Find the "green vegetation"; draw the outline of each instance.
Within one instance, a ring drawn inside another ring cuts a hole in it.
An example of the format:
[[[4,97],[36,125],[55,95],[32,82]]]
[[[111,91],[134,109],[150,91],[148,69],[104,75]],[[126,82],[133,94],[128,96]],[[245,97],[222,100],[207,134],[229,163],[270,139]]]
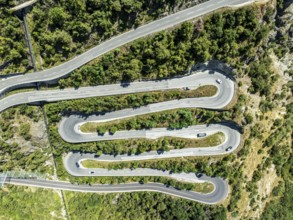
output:
[[[90,151],[95,153],[99,155],[103,153],[108,154],[125,154],[129,153],[133,154],[137,153],[141,153],[152,150],[167,151],[171,149],[176,149],[196,147],[203,147],[214,146],[222,143],[223,139],[223,134],[219,133],[206,138],[200,139],[188,139],[169,137],[161,138],[157,140],[140,139],[124,140],[104,141],[100,141],[95,143],[79,144],[74,145],[74,150],[79,150],[85,152]],[[71,148],[72,150],[72,145],[66,143],[60,139],[62,138],[58,139],[60,148],[58,148],[58,152],[62,152],[66,150],[66,148],[69,152]]]
[[[182,199],[176,198],[172,198],[168,195],[156,193],[143,192],[133,193],[111,194],[100,195],[93,193],[86,193],[88,194],[79,193],[65,192],[65,198],[68,209],[69,216],[73,219],[89,219],[87,218],[96,219],[123,219],[127,220],[134,219],[207,219],[222,220],[226,219],[226,209],[222,206],[208,206]]]
[[[209,147],[216,146],[223,142],[225,136],[221,133],[216,133],[216,134],[209,136],[205,138],[197,139],[189,139],[172,137],[168,137],[160,138],[156,140],[141,139],[125,140],[105,141],[101,141],[97,142],[96,146],[97,150],[96,154],[100,155],[102,152],[108,154],[119,154],[126,153],[132,154],[141,153],[152,150],[167,151],[171,149],[193,148],[196,147]]]
[[[164,13],[169,13],[173,12],[174,8],[181,8],[188,0],[180,1],[174,0],[168,1],[126,0],[104,1],[92,1],[94,0],[82,1],[69,0],[67,1],[51,1],[46,3],[40,2],[34,5],[33,9],[29,15],[29,22],[31,29],[32,38],[36,47],[36,52],[42,57],[42,66],[47,67],[63,61],[85,51],[86,50],[113,36],[142,24],[158,18]]]
[[[274,187],[273,195],[275,196],[275,200],[269,203],[266,207],[264,212],[262,216],[263,219],[273,219],[288,220],[293,218],[293,214],[292,209],[293,211],[292,197],[293,189],[293,185],[291,181],[287,179],[284,180],[287,182],[283,183],[283,182],[275,188]],[[292,167],[292,163],[291,161],[291,165]]]
[[[29,140],[31,139],[30,128],[30,124],[26,123],[25,124],[21,124],[19,129],[19,133],[25,140]]]
[[[1,140],[0,141],[0,173],[1,171],[5,171],[22,170],[31,171],[43,173],[52,173],[51,167],[47,166],[45,162],[49,159],[48,152],[46,154],[46,148],[45,151],[38,149],[31,152],[23,152],[24,150],[18,143],[14,142],[11,144],[9,144]]]
[[[37,138],[30,133],[31,126],[35,126],[34,123],[37,123],[41,117],[41,113],[39,108],[30,106],[23,105],[17,108],[12,108],[5,111],[0,114],[0,172],[3,171],[22,170],[38,172],[43,173],[51,173],[53,168],[45,164],[50,159],[49,152],[48,144],[46,140]],[[19,127],[17,126],[19,123]]]
[[[179,189],[196,191],[206,193],[211,192],[213,187],[210,183],[197,184],[186,182],[178,181],[175,179],[159,176],[149,176],[141,177],[143,176],[111,177],[79,177],[71,176],[65,169],[63,165],[63,161],[61,157],[56,157],[57,167],[58,167],[57,172],[59,179],[64,180],[68,180],[73,183],[84,184],[116,184],[132,182],[138,182],[142,184],[150,182],[154,182],[161,183],[167,186],[171,186]],[[197,168],[187,162],[182,163],[179,159],[173,159],[169,161],[168,160],[148,161],[142,161],[142,163],[138,162],[133,164],[129,163],[114,164],[113,166],[116,166],[115,169],[128,168],[139,168],[137,167],[146,168],[150,168],[164,170],[169,170],[173,172],[196,172]],[[105,166],[105,164],[101,164],[101,166]],[[170,169],[175,166],[177,166],[173,169]],[[192,161],[195,163],[196,160]]]
[[[259,8],[253,7],[247,7],[232,11],[226,11],[222,13],[216,13],[202,20],[193,23],[186,22],[170,31],[162,31],[154,36],[137,40],[129,45],[108,53],[97,60],[74,71],[68,79],[62,79],[59,83],[60,87],[77,87],[83,85],[91,85],[104,84],[123,81],[129,82],[138,79],[156,79],[178,75],[188,70],[191,65],[195,63],[200,63],[212,59],[217,59],[239,68],[243,66],[243,61],[251,58],[250,56],[261,41],[267,35],[269,28],[268,21],[261,24],[257,21],[261,18]]]
[[[137,79],[155,79],[183,74],[191,64],[202,62],[211,58],[221,59],[235,67],[238,71],[239,76],[249,74],[249,69],[242,69],[245,61],[250,60],[255,51],[262,45],[262,41],[266,36],[269,25],[266,21],[260,24],[258,20],[263,18],[258,7],[249,7],[222,13],[216,13],[203,20],[193,23],[187,22],[171,31],[164,31],[151,37],[138,40],[124,47],[109,53],[97,60],[76,70],[69,78],[60,80],[59,85],[63,87],[72,86],[104,84],[123,81],[131,81]],[[144,94],[133,94],[129,95],[93,98],[58,102],[45,105],[48,118],[50,130],[50,138],[55,150],[58,176],[62,179],[68,179],[73,182],[84,183],[119,183],[133,181],[144,181],[160,182],[174,186],[178,183],[159,177],[121,177],[117,178],[109,177],[94,178],[90,177],[81,178],[70,176],[63,167],[61,154],[73,150],[85,152],[106,153],[123,153],[125,149],[135,152],[139,147],[143,150],[153,149],[147,141],[142,145],[136,140],[109,141],[93,143],[73,144],[66,143],[60,138],[56,125],[62,116],[76,112],[88,113],[113,111],[126,108],[136,107],[155,102],[155,98],[143,98]],[[245,160],[246,151],[249,147],[249,141],[239,153],[217,158],[179,158],[164,160],[120,163],[116,168],[131,167],[152,168],[176,172],[198,172],[205,173],[210,176],[219,176],[228,180],[232,190],[230,201],[226,209],[231,212],[237,209],[237,202],[241,200],[245,179],[242,169],[243,164],[239,161]],[[240,95],[236,105],[230,110],[219,112],[199,109],[193,110],[188,109],[157,113],[156,121],[167,127],[182,127],[199,123],[214,123],[223,120],[234,120],[245,125],[253,123],[248,113],[246,120],[243,121],[243,112],[249,100],[246,95]],[[120,123],[108,128],[101,126],[101,134],[110,129],[114,132],[124,125]],[[135,120],[133,127],[145,126],[142,121]],[[270,74],[270,60],[268,60],[264,70]],[[159,141],[155,145],[163,146],[164,141]],[[180,188],[190,187],[180,183]],[[149,116],[150,121],[154,121],[153,116]],[[273,84],[274,80],[268,82]],[[259,91],[258,87],[255,92]]]
[[[293,198],[293,162],[292,143],[293,121],[293,103],[286,105],[287,110],[287,114],[285,118],[286,122],[283,126],[277,127],[275,131],[272,135],[268,137],[264,144],[265,147],[270,148],[269,152],[270,156],[266,164],[270,164],[272,163],[276,166],[277,174],[282,177],[284,182],[280,182],[279,184],[273,191],[274,198],[266,207],[262,217],[264,219],[277,219],[284,220],[293,218],[293,206],[292,202]],[[284,144],[288,138],[291,139],[291,144]]]
[[[22,105],[17,109],[19,109],[19,113],[20,115],[24,115],[31,119],[35,122],[37,122],[41,119],[42,115],[41,110],[39,109],[37,109],[31,106],[26,105]]]
[[[244,146],[235,154],[220,157],[192,158],[178,158],[163,160],[136,161],[110,165],[115,169],[144,167],[176,172],[201,172],[211,176],[218,176],[228,180],[231,188],[230,200],[223,206],[208,206],[156,193],[141,193],[100,195],[65,192],[69,216],[73,219],[109,219],[113,218],[132,219],[226,219],[228,210],[228,218],[235,217],[245,219],[245,214],[237,212],[241,209],[239,202],[247,199],[245,194],[249,191],[248,200],[245,210],[252,212],[257,209],[256,201],[261,202],[258,193],[258,185],[266,171],[274,165],[277,175],[282,179],[279,184],[273,191],[271,200],[266,207],[261,219],[292,219],[292,147],[290,143],[292,131],[292,105],[287,105],[287,115],[278,114],[279,120],[272,113],[291,101],[289,93],[293,83],[278,93],[273,88],[278,80],[271,67],[272,61],[267,49],[272,48],[276,55],[281,57],[288,51],[289,33],[281,33],[283,29],[278,27],[276,44],[266,40],[269,31],[274,28],[271,22],[275,10],[268,5],[242,8],[213,14],[204,19],[199,19],[194,22],[187,22],[169,31],[164,31],[148,38],[140,39],[105,55],[78,69],[69,78],[58,81],[60,87],[76,87],[84,85],[94,85],[141,79],[157,79],[184,74],[192,64],[212,59],[218,59],[234,67],[238,79],[245,78],[252,79],[248,94],[240,94],[236,105],[227,111],[219,112],[198,109],[194,110],[182,109],[150,115],[143,119],[135,118],[98,128],[102,134],[108,130],[113,133],[121,129],[154,127],[159,125],[176,128],[199,123],[212,123],[224,120],[232,120],[244,126]],[[155,18],[158,14],[147,17],[144,11],[157,9],[154,5],[177,5],[177,0],[171,3],[146,1],[149,6],[139,6],[139,1],[98,2],[86,1],[87,7],[79,7],[80,2],[50,2],[46,5],[39,2],[30,15],[30,25],[37,52],[43,59],[43,66],[47,67],[80,53],[98,42],[138,24]],[[141,152],[154,149],[165,149],[169,145],[176,147],[188,146],[189,141],[164,138],[154,142],[146,140],[129,140],[97,142],[80,144],[68,144],[60,138],[56,126],[62,116],[76,112],[87,113],[111,111],[132,107],[137,107],[163,100],[177,98],[178,92],[162,94],[153,93],[83,99],[47,104],[46,111],[49,121],[50,137],[57,163],[57,173],[60,179],[67,179],[72,182],[85,183],[109,183],[113,184],[133,181],[144,183],[149,181],[159,182],[179,188],[193,190],[195,186],[160,177],[84,177],[72,177],[63,169],[62,154],[72,150],[85,152],[106,153]],[[30,116],[30,106],[20,110],[11,109],[2,113],[0,119],[1,153],[1,170],[19,168],[33,170],[45,170],[39,165],[45,163],[40,154],[19,154],[20,150],[18,145],[6,143],[20,131],[13,121],[18,110]],[[246,167],[259,143],[263,144],[263,148],[256,150],[257,154],[263,156],[251,176],[251,180],[247,180],[247,174],[250,167]],[[117,12],[115,7],[120,4],[136,5],[137,9],[131,9],[125,20],[123,14],[127,9]],[[253,93],[256,99],[261,96],[259,106],[252,103],[249,93]],[[239,81],[238,85],[244,90],[246,81]],[[278,12],[283,4],[278,0]],[[161,7],[158,13],[162,13],[165,7]],[[5,52],[4,58],[8,59],[9,54]],[[278,16],[279,25],[283,23]],[[264,124],[263,120],[267,121],[268,125]],[[293,72],[288,70],[290,76]]]
[[[134,169],[139,167],[140,168],[150,168],[162,170],[169,170],[175,173],[186,172],[191,172],[196,173],[201,172],[205,173],[210,176],[215,175],[237,175],[237,177],[241,177],[242,174],[233,170],[228,170],[231,169],[230,164],[227,168],[222,167],[218,168],[217,165],[226,165],[236,157],[230,155],[223,158],[223,162],[216,161],[216,163],[212,163],[210,168],[209,166],[207,158],[200,157],[196,158],[186,157],[183,161],[179,158],[163,159],[155,160],[133,161],[124,162],[118,163],[107,163],[103,162],[91,161],[85,162],[85,165],[88,166],[100,167],[112,169],[117,169],[130,168]],[[224,169],[225,171],[221,170]]]
[[[96,1],[74,1],[61,1],[37,2],[29,12],[27,18],[35,52],[37,59],[37,64],[40,68],[47,67],[54,65],[83,52],[88,49],[113,36],[158,18],[164,14],[173,12],[189,5],[188,0],[180,1],[174,0],[170,1],[122,0],[102,2]],[[18,19],[9,9],[20,3],[12,0],[4,0],[0,2],[0,67],[5,70],[0,73],[24,72],[28,67],[28,62],[27,55],[28,49],[24,42],[24,32],[21,27],[21,23]]]
[[[27,118],[28,120],[32,120],[33,122],[37,122],[40,120],[41,116],[41,112],[39,108],[25,105],[23,105],[17,108],[11,108],[1,113],[0,114],[0,122],[1,126],[0,129],[1,139],[6,140],[7,140],[12,137],[17,129],[15,125],[14,126],[13,121],[17,120],[22,121],[21,117],[23,118]],[[30,128],[30,124],[26,123],[20,125],[20,134],[23,135],[29,132]]]
[[[162,116],[164,118],[160,118],[157,114],[151,114],[148,116],[139,116],[133,119],[127,119],[114,121],[107,123],[94,123],[90,122],[85,124],[80,127],[83,132],[94,132],[98,131],[100,134],[104,134],[107,130],[113,129],[113,131],[129,129],[138,129],[158,127],[164,127],[163,121],[167,118],[173,118],[174,123],[170,124],[170,128],[174,129],[182,127],[186,127],[185,121],[194,121],[192,118],[193,116],[183,110],[179,114],[179,118],[175,118],[171,114],[170,116],[166,115]],[[120,96],[123,100],[127,97],[126,101],[131,103],[135,107],[139,107],[147,104],[154,103],[171,100],[177,99],[188,98],[200,97],[211,96],[215,94],[217,90],[215,86],[203,86],[197,89],[185,92],[180,91],[165,92],[167,93],[157,92],[137,94],[133,94],[126,96]]]
[[[78,150],[84,152],[90,151],[91,152],[97,152],[101,150],[105,153],[115,153],[138,152],[143,152],[147,150],[154,149],[165,149],[170,144],[176,148],[181,148],[185,143],[189,146],[198,143],[196,140],[191,141],[189,140],[183,141],[183,139],[166,138],[159,141],[141,140],[142,141],[129,140],[107,141],[92,142],[88,143],[75,144],[71,144],[63,141],[58,132],[57,124],[52,124],[50,127],[50,138],[52,143],[54,143],[55,151],[55,155],[62,155],[63,152],[68,152],[73,150]],[[228,120],[231,118],[230,114],[226,112],[222,112],[216,113],[216,112],[198,109],[191,110],[187,109],[178,109],[180,110],[175,110],[156,113],[154,114],[150,114],[150,117],[155,117],[160,123],[166,127],[173,125],[175,120],[180,118],[181,122],[177,124],[183,127],[191,125],[205,123],[214,123],[219,121],[218,117],[219,118],[224,118]],[[136,118],[128,120],[131,122],[135,122],[138,126],[135,128],[139,129],[140,123],[137,123]],[[205,139],[210,143],[218,142],[212,136],[212,139]],[[117,124],[116,128],[120,128],[120,125],[121,124]],[[105,130],[100,131],[100,133],[106,132],[106,128]],[[186,114],[189,117],[185,117]],[[195,120],[195,114],[197,117]],[[135,144],[132,147],[131,144]],[[142,124],[144,123],[142,119]],[[123,126],[122,122],[121,126]]]
[[[0,190],[0,198],[1,196],[0,205],[0,218],[3,219],[40,219],[62,219],[62,207],[61,200],[59,196],[56,191],[34,188],[11,186],[8,185]]]
[[[183,160],[179,158],[160,160],[134,161],[116,164],[113,165],[113,168],[117,169],[126,168],[150,168],[162,170],[168,170],[175,173],[186,172],[191,172],[195,173],[200,172],[205,173],[210,176],[220,176],[224,178],[228,178],[234,189],[234,184],[240,185],[244,178],[237,162],[233,163],[235,159],[235,155],[229,155],[220,160],[214,159],[213,158],[213,162],[207,158],[195,158],[187,157]],[[169,178],[161,177],[92,177],[76,177],[69,175],[65,169],[64,169],[62,157],[58,156],[56,157],[57,165],[57,173],[60,179],[69,179],[70,182],[84,184],[92,184],[97,183],[106,184],[113,184],[129,182],[158,182],[178,188],[192,190],[194,186],[192,183],[178,182]]]
[[[191,183],[179,181],[176,181],[178,180],[167,177],[135,177],[125,178],[123,177],[119,180],[122,182],[133,182],[133,179],[139,179],[139,181],[137,182],[144,183],[150,182],[152,181],[165,183],[166,185],[170,185],[178,188],[192,190],[198,192],[204,193],[208,193],[213,192],[214,188],[213,184],[207,182],[203,183]],[[139,164],[145,164],[141,166],[145,166],[147,167],[149,166],[154,169],[158,169],[155,167],[156,163],[154,159],[153,163],[148,163],[148,161],[130,162],[103,162],[92,160],[86,160],[81,162],[84,167],[91,168],[101,168],[119,170],[117,169],[129,168],[134,169],[138,168]],[[77,180],[79,182],[77,177],[76,181]],[[161,161],[163,163],[164,163],[164,159],[163,162]],[[107,182],[110,180],[106,181]]]
[[[267,54],[264,54],[259,60],[255,61],[250,65],[249,74],[252,80],[252,85],[249,89],[251,93],[255,93],[259,91],[260,95],[264,95],[268,96],[270,92],[271,86],[272,86],[275,81],[276,83],[277,77],[273,73],[268,67],[272,61],[271,60]]]
[[[97,123],[91,122],[85,124],[80,128],[84,132],[97,132],[102,135],[108,130],[111,130],[114,126],[116,130],[134,130],[149,129],[157,127],[165,127],[171,129],[178,129],[203,122],[203,114],[197,115],[195,114],[200,112],[194,110],[181,109],[177,110],[171,110],[162,112],[154,113],[123,119],[106,122],[101,123]],[[209,117],[213,118],[214,114]]]
[[[27,49],[24,43],[24,34],[19,21],[16,16],[9,12],[9,8],[14,6],[15,1],[11,0],[2,0],[0,3],[0,31],[1,29],[0,36],[0,70],[4,69],[0,74],[11,73],[19,71],[24,71],[28,65],[27,54]]]
[[[271,47],[273,48],[274,52],[278,57],[279,59],[283,58],[286,53],[292,51],[292,44],[290,44],[291,38],[289,35],[290,23],[291,16],[285,16],[290,14],[289,10],[285,7],[289,7],[290,3],[291,3],[290,0],[277,0],[277,13],[275,25],[276,25],[276,36],[274,40],[275,41],[271,43]]]
[[[163,101],[192,97],[197,97],[203,94],[214,94],[215,91],[213,86],[205,86],[193,91],[174,91],[165,93],[161,92],[156,92],[142,93],[122,95],[101,97],[93,98],[87,98],[75,100],[63,101],[56,103],[51,103],[45,106],[48,119],[50,123],[55,123],[59,121],[62,116],[60,113],[65,114],[69,114],[72,112],[77,112],[85,114],[91,114],[95,112],[106,112],[124,109],[127,108],[133,108],[142,106]],[[210,115],[205,116],[208,118],[212,117],[212,115],[217,114],[211,112]]]

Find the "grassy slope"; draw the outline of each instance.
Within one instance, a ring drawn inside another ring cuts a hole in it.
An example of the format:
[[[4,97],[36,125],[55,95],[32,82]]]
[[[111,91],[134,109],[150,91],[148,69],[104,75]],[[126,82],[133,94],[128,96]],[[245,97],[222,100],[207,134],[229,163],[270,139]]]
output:
[[[62,214],[62,208],[60,196],[58,195],[56,191],[25,187],[7,185],[0,190],[0,198],[1,196],[0,205],[0,218],[3,219],[38,219],[42,220],[51,219],[63,219]]]
[[[123,219],[127,220],[134,219],[191,219],[202,219],[202,216],[205,216],[205,219],[209,219],[220,220],[225,219],[226,211],[222,206],[217,207],[213,206],[207,206],[194,202],[177,198],[173,198],[167,195],[156,193],[141,192],[133,193],[111,194],[100,195],[91,193],[86,194],[66,192],[65,195],[68,212],[72,219],[87,219],[89,218],[97,220],[112,219]]]
[[[16,108],[12,108],[0,113],[0,161],[1,159],[0,170],[22,170],[52,174],[52,160],[45,128],[41,110],[39,107],[27,106],[24,105]],[[28,128],[27,130],[23,128]]]

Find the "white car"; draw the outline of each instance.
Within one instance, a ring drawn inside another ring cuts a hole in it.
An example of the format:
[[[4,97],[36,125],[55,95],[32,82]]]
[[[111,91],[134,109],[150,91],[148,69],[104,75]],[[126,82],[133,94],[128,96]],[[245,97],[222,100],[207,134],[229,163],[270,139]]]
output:
[[[220,84],[223,82],[219,79],[216,79],[216,81],[219,85]]]

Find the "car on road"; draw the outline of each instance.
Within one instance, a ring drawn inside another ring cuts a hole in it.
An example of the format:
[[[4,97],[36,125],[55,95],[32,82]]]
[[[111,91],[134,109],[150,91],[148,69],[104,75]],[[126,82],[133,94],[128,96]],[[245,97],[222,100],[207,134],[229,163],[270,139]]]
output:
[[[183,90],[188,91],[191,89],[188,87],[183,87]]]
[[[94,174],[96,172],[92,171],[89,171],[89,174]]]
[[[226,148],[226,151],[230,151],[232,148],[232,146],[228,146],[230,147]]]
[[[216,81],[219,85],[220,84],[223,82],[219,79],[216,79]]]
[[[204,175],[201,173],[197,173],[196,176],[198,178],[202,177]]]
[[[76,167],[78,167],[79,169],[80,166],[78,162],[76,162]]]
[[[160,149],[158,149],[157,152],[158,155],[160,155],[164,153],[164,150]]]
[[[198,132],[197,137],[205,137],[206,135],[206,133],[199,133]]]

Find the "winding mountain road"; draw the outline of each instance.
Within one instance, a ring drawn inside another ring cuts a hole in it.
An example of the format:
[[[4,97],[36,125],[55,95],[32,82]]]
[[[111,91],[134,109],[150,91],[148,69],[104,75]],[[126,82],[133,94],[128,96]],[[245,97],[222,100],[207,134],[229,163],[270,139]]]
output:
[[[148,131],[117,132],[116,134],[112,135],[107,134],[102,136],[97,133],[82,133],[79,131],[79,127],[86,122],[103,122],[126,118],[140,115],[179,108],[197,108],[222,109],[230,103],[234,94],[234,85],[233,81],[222,74],[215,72],[211,74],[208,70],[203,70],[197,73],[184,77],[166,80],[158,81],[140,82],[132,83],[127,87],[122,87],[118,84],[114,85],[98,86],[95,91],[99,93],[99,95],[103,96],[111,94],[119,94],[134,93],[146,91],[153,91],[164,90],[187,87],[194,89],[204,85],[213,85],[217,87],[217,91],[215,95],[211,97],[192,98],[182,99],[156,103],[137,108],[133,108],[97,115],[86,116],[78,115],[73,115],[62,120],[59,127],[59,133],[64,140],[71,143],[77,143],[103,140],[127,138],[135,137],[146,138],[146,135],[150,136],[154,135],[154,130]],[[65,94],[64,99],[75,95],[73,90],[72,93]],[[54,92],[60,99],[60,92]],[[36,96],[30,99],[34,100],[42,96]],[[221,80],[221,84],[217,83],[216,80]],[[87,96],[86,92],[79,95]],[[52,100],[53,95],[51,95],[49,100]]]
[[[46,181],[19,179],[10,179],[10,184],[18,184],[36,186],[47,188],[54,188],[90,192],[108,192],[149,191],[157,191],[209,204],[214,204],[223,200],[228,194],[228,184],[221,178],[204,176],[199,178],[193,173],[187,173],[173,174],[167,171],[143,168],[137,169],[110,170],[97,168],[93,169],[84,168],[80,162],[83,160],[90,159],[101,161],[123,161],[157,159],[190,156],[206,156],[227,154],[233,151],[239,146],[240,140],[240,136],[239,132],[225,125],[218,124],[212,125],[204,125],[192,126],[178,130],[169,130],[165,128],[157,128],[149,130],[127,131],[119,131],[112,135],[107,133],[101,136],[96,133],[82,133],[78,128],[83,124],[90,121],[103,122],[119,119],[155,112],[178,108],[197,107],[215,109],[221,109],[231,102],[234,94],[234,82],[226,76],[216,71],[210,71],[206,69],[198,69],[198,72],[187,76],[172,79],[157,81],[135,82],[125,86],[119,84],[98,86],[94,87],[85,87],[77,89],[52,90],[28,92],[12,95],[0,100],[0,110],[16,105],[24,103],[31,103],[43,101],[48,102],[80,98],[134,93],[139,92],[160,91],[188,87],[192,90],[204,85],[213,85],[217,87],[217,93],[211,97],[192,98],[156,103],[133,109],[128,109],[85,117],[77,115],[73,115],[63,119],[59,126],[59,132],[61,136],[65,141],[73,143],[107,140],[135,138],[148,138],[153,139],[166,136],[170,136],[186,138],[197,138],[197,134],[204,133],[208,136],[220,132],[224,133],[225,138],[224,142],[217,146],[201,148],[188,148],[172,150],[166,152],[160,153],[153,151],[135,155],[102,155],[97,158],[94,154],[69,153],[64,159],[64,166],[69,173],[74,176],[163,176],[181,181],[194,182],[211,182],[214,186],[214,192],[205,194],[180,190],[155,183],[141,184],[130,184],[102,186],[78,186],[65,183]],[[216,81],[221,79],[221,83]]]
[[[234,84],[230,79],[219,73],[210,74],[204,70],[196,74],[179,78],[161,81],[135,82],[126,87],[118,84],[74,89],[39,91],[27,92],[11,95],[0,100],[0,111],[16,105],[27,103],[48,102],[81,98],[134,93],[188,87],[195,89],[202,85],[215,85],[218,89],[217,94],[211,97],[176,100],[148,105],[135,109],[129,109],[98,115],[93,115],[86,118],[79,116],[71,116],[62,120],[59,129],[61,137],[68,142],[77,143],[93,141],[132,138],[156,138],[164,136],[175,136],[191,138],[195,137],[200,131],[210,135],[219,131],[224,133],[225,141],[219,146],[203,148],[189,148],[169,151],[162,154],[155,152],[148,152],[138,155],[119,155],[115,157],[110,155],[102,155],[97,158],[92,154],[69,153],[64,159],[64,166],[70,174],[76,176],[164,176],[190,182],[210,182],[215,186],[212,193],[204,194],[188,191],[180,190],[157,183],[140,184],[136,183],[113,185],[97,185],[91,186],[71,184],[67,182],[31,179],[26,179],[7,177],[7,183],[11,184],[87,192],[121,192],[144,191],[157,191],[208,204],[215,204],[226,198],[228,194],[228,183],[221,178],[204,176],[198,177],[192,173],[186,173],[174,174],[166,171],[143,168],[137,169],[109,170],[97,168],[89,169],[83,167],[80,161],[87,159],[92,159],[104,161],[122,161],[164,158],[187,156],[220,155],[228,153],[227,148],[231,146],[229,152],[234,151],[240,144],[240,135],[236,130],[224,125],[193,126],[179,130],[156,129],[139,131],[120,131],[112,135],[106,134],[102,136],[95,134],[82,134],[78,127],[83,123],[90,121],[102,122],[144,114],[177,108],[195,107],[215,109],[224,108],[232,99],[234,92]],[[0,94],[13,89],[23,87],[38,82],[52,82],[69,75],[74,70],[94,59],[114,49],[137,39],[168,28],[188,20],[227,6],[238,7],[255,1],[252,0],[211,0],[150,23],[110,39],[67,62],[53,68],[20,76],[11,77],[0,81]],[[222,83],[216,83],[216,79],[220,79]]]
[[[81,160],[89,159],[108,162],[127,161],[140,160],[159,159],[179,157],[192,156],[212,156],[228,154],[237,149],[240,143],[240,133],[236,130],[225,125],[221,124],[213,124],[211,125],[203,125],[191,126],[186,128],[175,130],[169,130],[165,128],[156,128],[148,130],[142,130],[118,131],[112,135],[106,135],[102,136],[102,140],[109,140],[137,138],[141,138],[154,139],[162,137],[171,137],[190,138],[197,139],[197,134],[204,133],[208,136],[219,132],[223,133],[225,138],[223,142],[216,146],[199,147],[178,149],[171,150],[161,153],[163,152],[152,151],[139,154],[130,155],[126,154],[116,155],[100,155],[97,159],[94,154],[75,154],[71,155],[65,164],[68,171],[73,170],[77,172],[71,172],[74,176],[78,176],[81,174],[85,174],[82,170],[74,169],[76,168],[75,163]],[[72,163],[68,161],[73,161]],[[88,175],[88,171],[86,174]]]
[[[67,172],[74,176],[162,176],[188,182],[211,182],[214,186],[215,190],[210,194],[205,194],[191,193],[189,199],[205,203],[212,204],[219,202],[228,195],[228,185],[222,178],[213,177],[211,180],[210,177],[199,178],[193,173],[182,173],[176,174],[165,171],[145,168],[131,169],[110,170],[101,168],[87,168],[83,167],[81,161],[86,160],[92,160],[108,162],[118,162],[138,160],[163,159],[176,157],[221,155],[229,153],[237,149],[240,143],[240,133],[229,126],[221,124],[191,126],[186,128],[175,130],[169,130],[165,128],[155,128],[148,130],[140,130],[118,131],[113,134],[106,133],[102,136],[97,133],[84,133],[80,131],[80,126],[85,123],[90,122],[104,122],[131,117],[144,114],[161,111],[179,108],[196,107],[216,109],[222,108],[231,102],[234,94],[234,84],[231,79],[218,72],[205,70],[200,70],[196,74],[168,80],[131,83],[128,87],[122,87],[114,84],[110,91],[108,86],[99,86],[99,91],[104,92],[102,96],[109,93],[116,94],[116,90],[123,94],[131,92],[152,91],[186,87],[195,89],[202,85],[213,85],[217,87],[217,91],[215,95],[211,97],[191,98],[157,103],[133,109],[126,109],[98,115],[91,115],[85,117],[81,115],[72,115],[63,119],[59,125],[59,133],[64,140],[71,143],[80,143],[96,141],[138,138],[156,139],[162,137],[198,138],[198,133],[204,133],[208,136],[221,131],[224,135],[224,142],[217,146],[209,147],[175,149],[161,153],[154,151],[131,155],[126,154],[116,155],[107,155],[103,154],[97,157],[94,153],[69,153],[63,160]],[[172,187],[173,194],[185,198],[185,191],[175,191]],[[133,190],[137,189],[134,186]]]

